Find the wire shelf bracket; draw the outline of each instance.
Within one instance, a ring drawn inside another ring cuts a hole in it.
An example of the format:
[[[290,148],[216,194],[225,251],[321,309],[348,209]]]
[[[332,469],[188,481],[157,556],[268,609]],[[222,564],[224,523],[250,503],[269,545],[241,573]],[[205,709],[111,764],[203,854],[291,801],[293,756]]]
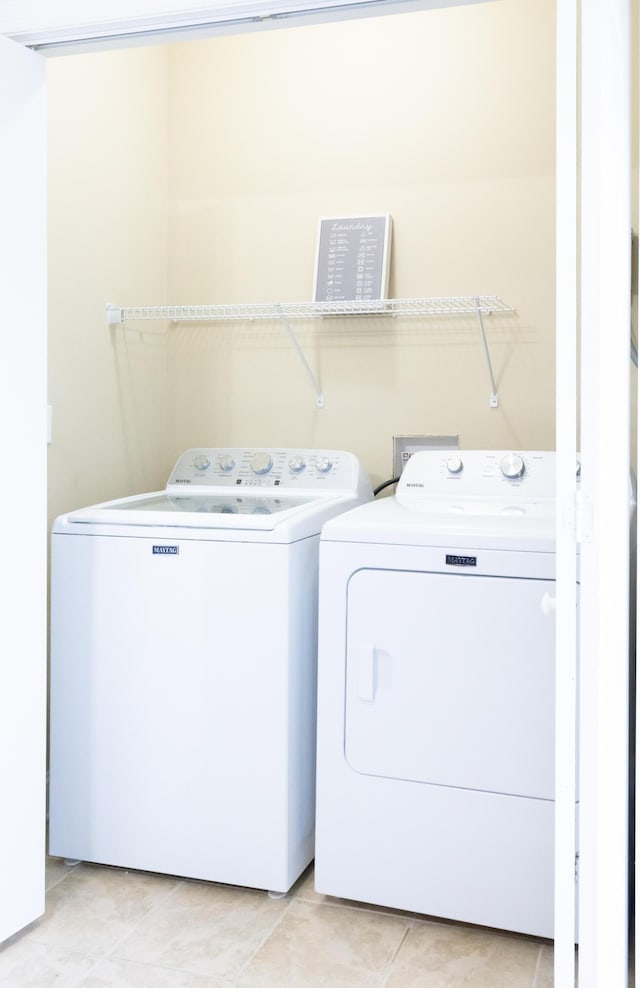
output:
[[[281,311],[280,317],[287,333],[309,377],[316,392],[316,407],[320,409],[324,408],[325,404],[324,396],[318,379],[311,368],[297,338],[292,329],[289,321],[285,313]]]
[[[477,311],[477,315],[481,337],[491,385],[491,392],[489,400],[489,404],[490,408],[497,408],[499,405],[499,401],[495,379],[493,371],[492,364],[485,331],[482,308],[478,306]]]

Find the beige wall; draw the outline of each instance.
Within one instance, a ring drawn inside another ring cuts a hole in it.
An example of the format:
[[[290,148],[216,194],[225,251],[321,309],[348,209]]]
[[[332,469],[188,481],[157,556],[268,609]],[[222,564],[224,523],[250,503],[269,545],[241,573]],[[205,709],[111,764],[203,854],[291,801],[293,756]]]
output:
[[[554,5],[553,0],[504,0],[479,6],[222,38],[205,42],[52,60],[48,63],[50,100],[50,400],[55,411],[50,461],[51,515],[93,501],[162,486],[178,452],[192,445],[304,445],[352,448],[376,482],[390,475],[392,434],[459,432],[462,447],[552,447],[554,414]],[[267,322],[173,328],[149,322],[108,331],[103,305],[310,300],[318,216],[390,211],[394,220],[391,295],[402,297],[461,294],[498,294],[518,312],[486,320],[500,396],[500,409],[489,409],[489,382],[475,319],[335,320],[294,326],[323,386],[327,407],[317,410],[311,385],[280,325]]]
[[[104,304],[133,305],[145,299],[158,304],[165,300],[167,265],[167,51],[155,48],[55,59],[47,62],[49,109],[49,399],[53,409],[53,441],[49,448],[50,517],[83,504],[165,485],[166,476],[166,401],[167,377],[165,340],[151,323],[142,334],[130,329],[108,330]]]
[[[515,317],[494,316],[486,322],[500,395],[500,409],[489,409],[489,383],[475,319],[343,320],[294,327],[322,380],[327,406],[318,411],[310,383],[278,323],[184,327],[170,332],[170,447],[175,452],[191,444],[339,446],[356,451],[376,481],[390,474],[393,433],[459,433],[463,447],[553,447],[554,435],[554,3],[550,0],[507,0],[494,4],[229,38],[173,47],[170,51],[170,298],[177,303],[310,300],[318,216],[391,212],[394,222],[391,294],[397,297],[496,294],[518,310]]]

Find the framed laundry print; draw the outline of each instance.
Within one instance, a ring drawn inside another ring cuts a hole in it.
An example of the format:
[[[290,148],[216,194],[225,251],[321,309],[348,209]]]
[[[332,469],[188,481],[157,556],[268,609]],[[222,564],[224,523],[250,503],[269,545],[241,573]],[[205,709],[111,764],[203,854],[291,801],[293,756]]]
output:
[[[363,216],[320,218],[318,230],[313,297],[314,302],[331,302],[380,300],[388,298],[392,218],[389,213]]]

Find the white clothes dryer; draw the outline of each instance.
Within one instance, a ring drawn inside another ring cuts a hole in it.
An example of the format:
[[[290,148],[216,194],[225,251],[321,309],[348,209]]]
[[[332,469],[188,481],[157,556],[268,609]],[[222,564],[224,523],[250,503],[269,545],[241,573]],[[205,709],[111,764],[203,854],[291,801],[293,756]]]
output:
[[[318,543],[324,521],[372,497],[370,484],[353,454],[337,450],[191,449],[179,458],[165,490],[104,503],[57,518],[52,538],[50,792],[50,854],[285,893],[313,857],[314,830]]]
[[[396,497],[365,504],[325,524],[320,549],[319,681],[316,852],[316,889],[326,894],[547,937],[553,936],[554,828],[554,634],[553,604],[555,567],[554,454],[549,452],[437,451],[416,452],[402,474]]]

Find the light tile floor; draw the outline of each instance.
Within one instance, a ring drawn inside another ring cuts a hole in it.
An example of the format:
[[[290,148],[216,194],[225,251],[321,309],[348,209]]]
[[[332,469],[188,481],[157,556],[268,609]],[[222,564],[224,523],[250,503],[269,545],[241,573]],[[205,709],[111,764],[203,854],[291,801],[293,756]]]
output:
[[[284,899],[271,899],[263,892],[85,864],[69,867],[58,859],[48,859],[46,915],[0,948],[0,987],[5,988],[74,988],[81,985],[90,988],[346,988],[549,988],[553,985],[552,948],[548,942],[335,899],[315,893],[311,867]]]

